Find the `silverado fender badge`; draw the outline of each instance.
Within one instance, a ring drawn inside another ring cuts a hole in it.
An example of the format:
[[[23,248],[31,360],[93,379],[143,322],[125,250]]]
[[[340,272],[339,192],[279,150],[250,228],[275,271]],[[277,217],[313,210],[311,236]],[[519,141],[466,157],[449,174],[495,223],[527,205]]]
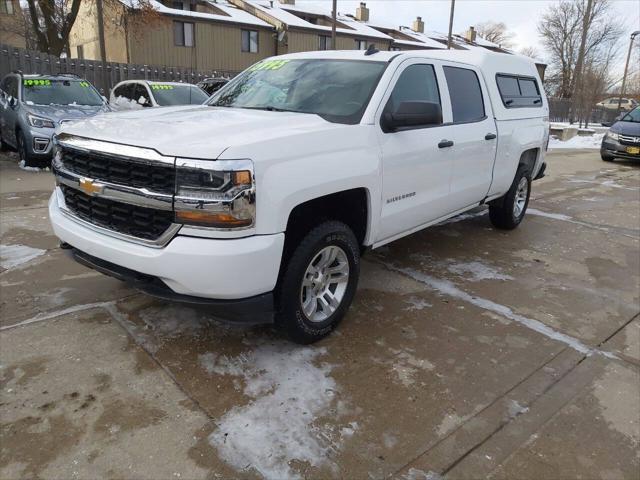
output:
[[[102,193],[104,187],[102,184],[94,183],[93,179],[84,178],[80,178],[79,182],[79,186],[82,191],[87,194],[91,196]]]

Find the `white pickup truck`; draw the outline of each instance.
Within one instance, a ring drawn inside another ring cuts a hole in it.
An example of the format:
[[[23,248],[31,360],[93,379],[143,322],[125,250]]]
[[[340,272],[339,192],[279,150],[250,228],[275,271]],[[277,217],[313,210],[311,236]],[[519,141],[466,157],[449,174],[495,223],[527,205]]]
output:
[[[55,233],[78,262],[128,282],[148,293],[169,299],[210,305],[212,314],[235,322],[274,322],[295,341],[309,344],[330,332],[346,312],[356,292],[361,254],[482,204],[489,204],[491,222],[498,228],[513,229],[522,221],[528,203],[532,180],[544,175],[544,157],[548,136],[548,105],[535,65],[526,57],[475,50],[471,52],[445,51],[378,52],[366,51],[312,52],[286,55],[261,61],[238,76],[202,105],[107,114],[61,127],[56,137],[56,152],[53,164],[57,185],[48,208]]]

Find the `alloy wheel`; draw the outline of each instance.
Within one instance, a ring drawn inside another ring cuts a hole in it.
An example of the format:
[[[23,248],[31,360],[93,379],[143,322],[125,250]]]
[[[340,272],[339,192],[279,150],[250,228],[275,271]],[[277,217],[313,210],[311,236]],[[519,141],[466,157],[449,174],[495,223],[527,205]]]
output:
[[[349,280],[349,263],[347,255],[343,249],[335,245],[331,245],[324,248],[313,257],[303,276],[300,292],[300,300],[303,312],[310,321],[315,323],[327,320],[339,307],[345,295]]]

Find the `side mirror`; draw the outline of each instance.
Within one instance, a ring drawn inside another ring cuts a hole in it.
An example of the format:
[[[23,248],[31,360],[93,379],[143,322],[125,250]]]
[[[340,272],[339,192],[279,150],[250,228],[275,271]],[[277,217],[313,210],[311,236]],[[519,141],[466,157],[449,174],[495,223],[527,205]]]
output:
[[[383,114],[383,125],[384,131],[389,132],[404,128],[438,125],[442,123],[442,111],[439,103],[417,101],[401,102],[393,112],[387,112]]]
[[[146,98],[144,96],[140,96],[137,101],[137,103],[144,106],[147,102]]]

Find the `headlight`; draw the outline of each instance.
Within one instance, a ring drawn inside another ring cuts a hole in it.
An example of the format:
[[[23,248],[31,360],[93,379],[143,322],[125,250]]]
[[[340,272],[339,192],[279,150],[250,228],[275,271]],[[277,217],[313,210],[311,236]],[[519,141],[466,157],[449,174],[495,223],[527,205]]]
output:
[[[618,141],[619,137],[619,135],[620,134],[609,131],[606,136],[610,139],[613,140]]]
[[[34,127],[39,128],[55,128],[55,124],[52,120],[42,117],[37,116],[32,114],[28,114],[27,116],[29,124]]]
[[[182,159],[178,158],[176,166],[175,222],[180,223],[222,229],[247,228],[253,226],[255,219],[255,186],[253,165],[250,160],[216,161]]]

